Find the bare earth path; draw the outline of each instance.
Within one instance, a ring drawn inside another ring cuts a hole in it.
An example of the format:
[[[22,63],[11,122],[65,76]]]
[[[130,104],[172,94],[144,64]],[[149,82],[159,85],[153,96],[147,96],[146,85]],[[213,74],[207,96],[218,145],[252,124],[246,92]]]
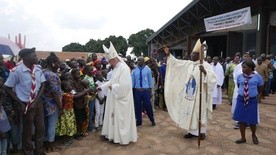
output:
[[[233,129],[234,121],[232,120],[232,116],[230,112],[231,107],[228,103],[226,99],[223,99],[223,104],[218,107],[213,113],[213,119],[209,121],[207,135],[205,140],[201,141],[201,147],[198,149],[197,142],[197,138],[189,139],[184,139],[183,136],[186,133],[183,129],[177,128],[170,118],[167,112],[157,109],[155,113],[156,123],[156,127],[151,127],[148,118],[143,118],[144,122],[142,127],[138,128],[138,140],[136,143],[132,143],[127,146],[121,146],[117,144],[99,140],[100,131],[91,133],[89,136],[80,141],[76,141],[69,147],[63,147],[62,151],[49,153],[49,155],[129,155],[162,155],[173,154],[182,155],[186,154],[207,155],[258,155],[256,154],[269,155],[276,154],[276,95],[270,95],[259,105],[261,122],[257,129],[257,135],[259,139],[259,144],[257,145],[253,144],[251,136],[251,132],[249,128],[247,128],[246,133],[247,143],[243,144],[235,144],[234,141],[240,138],[239,130]]]

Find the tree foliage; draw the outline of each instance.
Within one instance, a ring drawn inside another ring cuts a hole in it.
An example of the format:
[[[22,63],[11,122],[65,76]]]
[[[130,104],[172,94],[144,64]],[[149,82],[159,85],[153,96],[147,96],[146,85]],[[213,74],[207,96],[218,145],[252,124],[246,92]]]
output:
[[[133,49],[131,53],[135,55],[136,56],[140,56],[141,54],[146,55],[148,55],[148,47],[146,43],[147,38],[151,36],[154,32],[152,29],[148,29],[140,31],[138,33],[134,34],[131,35],[128,40],[129,47],[133,47]]]
[[[90,39],[90,41],[85,44],[85,48],[86,52],[99,53],[103,53],[102,44],[103,41],[99,39],[98,40]]]
[[[134,48],[133,49],[132,53],[136,55],[136,56],[140,56],[142,52],[143,54],[144,55],[148,55],[148,48],[146,43],[146,39],[151,35],[155,32],[154,31],[150,29],[146,29],[138,32],[139,33],[133,34],[128,38],[128,40],[121,36],[117,37],[113,35],[109,36],[109,37],[104,39],[104,40],[99,39],[97,40],[91,39],[84,45],[82,45],[78,43],[72,43],[63,47],[61,51],[70,51],[74,52],[77,51],[81,52],[102,53],[104,52],[102,46],[103,44],[109,48],[109,42],[112,42],[118,53],[119,54],[123,54],[121,55],[126,56],[127,49],[130,47]]]
[[[128,47],[127,40],[123,37],[121,36],[117,37],[113,35],[112,35],[102,40],[98,39],[97,41],[92,39],[90,39],[90,41],[85,44],[85,48],[87,52],[99,53],[103,53],[104,52],[102,46],[104,43],[108,48],[111,41],[112,42],[118,53],[119,53],[125,56]]]
[[[66,51],[69,52],[67,51],[74,52],[81,52],[85,50],[84,46],[78,43],[70,43],[70,44],[63,47],[62,50],[62,51]]]
[[[104,39],[103,44],[109,48],[109,44],[111,44],[108,42],[112,42],[114,46],[118,53],[119,54],[123,54],[121,55],[126,56],[126,52],[128,48],[127,40],[124,37],[120,36],[119,37],[113,36],[109,36],[109,37]]]

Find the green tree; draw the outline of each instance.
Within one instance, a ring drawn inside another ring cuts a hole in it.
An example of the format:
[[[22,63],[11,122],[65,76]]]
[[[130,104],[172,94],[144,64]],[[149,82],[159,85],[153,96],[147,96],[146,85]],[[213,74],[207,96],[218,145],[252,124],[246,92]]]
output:
[[[127,40],[123,37],[121,36],[117,37],[113,35],[112,35],[103,40],[97,39],[99,40],[90,39],[90,41],[85,44],[85,49],[87,52],[98,53],[102,53],[104,52],[102,46],[104,43],[108,48],[109,46],[109,42],[111,41],[116,49],[118,53],[122,54],[124,57],[126,54],[126,52],[128,47]]]
[[[140,31],[138,33],[130,35],[129,39],[128,40],[129,47],[132,47],[133,49],[131,53],[135,55],[136,56],[140,56],[143,52],[143,55],[148,55],[148,47],[146,43],[147,38],[151,36],[154,32],[152,29],[148,29]]]
[[[109,36],[109,37],[104,39],[103,42],[103,44],[107,46],[109,49],[109,46],[110,42],[109,44],[110,40],[113,44],[118,53],[119,54],[123,54],[121,55],[126,56],[126,52],[128,48],[127,40],[123,37],[121,36],[117,37],[113,35]]]
[[[62,50],[62,51],[73,52],[85,52],[85,50],[84,46],[78,43],[70,43],[70,44],[63,47]]]
[[[102,43],[103,41],[99,39],[98,40],[90,39],[90,41],[85,44],[85,49],[87,52],[98,53],[103,53],[102,44],[104,43]]]

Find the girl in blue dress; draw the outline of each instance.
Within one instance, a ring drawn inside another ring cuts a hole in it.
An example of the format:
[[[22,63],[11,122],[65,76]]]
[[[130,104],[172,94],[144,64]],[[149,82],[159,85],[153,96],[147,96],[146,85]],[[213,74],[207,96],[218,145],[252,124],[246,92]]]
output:
[[[238,89],[238,93],[237,104],[235,109],[233,118],[234,120],[239,122],[240,126],[241,139],[236,140],[235,143],[239,144],[244,143],[246,142],[245,133],[246,126],[248,123],[252,132],[252,139],[254,144],[259,144],[258,139],[256,135],[256,124],[258,124],[258,93],[262,93],[258,91],[260,91],[260,87],[263,85],[263,81],[262,77],[258,74],[254,72],[255,65],[253,61],[246,61],[242,63],[242,69],[243,73],[238,76],[237,79]]]

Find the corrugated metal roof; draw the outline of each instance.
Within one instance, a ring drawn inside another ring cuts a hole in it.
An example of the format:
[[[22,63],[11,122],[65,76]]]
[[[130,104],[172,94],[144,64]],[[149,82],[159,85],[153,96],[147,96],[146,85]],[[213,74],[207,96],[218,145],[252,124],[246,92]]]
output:
[[[192,7],[201,0],[194,0],[191,2],[183,9],[176,15],[163,26],[153,34],[147,39],[147,43],[162,32],[162,31],[170,25],[181,16]]]

